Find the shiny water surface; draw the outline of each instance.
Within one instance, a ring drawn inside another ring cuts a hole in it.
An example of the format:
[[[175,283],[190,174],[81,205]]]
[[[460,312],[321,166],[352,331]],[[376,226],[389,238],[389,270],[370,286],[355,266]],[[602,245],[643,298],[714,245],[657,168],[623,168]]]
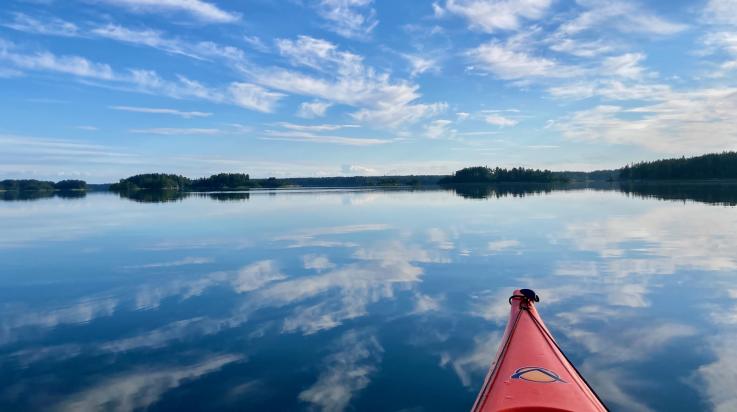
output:
[[[280,411],[464,411],[470,408],[497,347],[508,313],[507,298],[515,287],[533,287],[542,298],[538,308],[560,344],[613,411],[737,410],[737,188],[713,183],[706,185],[581,188],[513,187],[426,191],[326,190],[122,197],[105,193],[82,196],[4,196],[0,212],[0,411],[150,410],[155,411],[223,410]]]

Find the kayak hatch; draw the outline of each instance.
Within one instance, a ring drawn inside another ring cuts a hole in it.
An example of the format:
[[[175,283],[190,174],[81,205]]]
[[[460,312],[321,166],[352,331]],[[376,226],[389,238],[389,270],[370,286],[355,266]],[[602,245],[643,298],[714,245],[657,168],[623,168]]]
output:
[[[572,411],[580,412],[608,411],[599,398],[563,353],[544,324],[533,303],[540,300],[535,293],[528,289],[515,290],[509,301],[511,305],[510,318],[501,343],[481,390],[473,406],[472,412],[515,412],[536,411],[561,412]]]

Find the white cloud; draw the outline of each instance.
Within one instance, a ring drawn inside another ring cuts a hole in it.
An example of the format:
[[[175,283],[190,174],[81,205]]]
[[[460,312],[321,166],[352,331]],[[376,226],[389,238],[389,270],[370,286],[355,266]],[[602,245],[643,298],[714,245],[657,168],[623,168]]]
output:
[[[321,117],[325,116],[327,111],[332,105],[332,103],[315,100],[311,102],[305,102],[301,103],[297,113],[298,117],[309,119]]]
[[[711,348],[714,355],[714,359],[698,368],[695,374],[696,381],[694,385],[698,390],[706,395],[714,412],[727,412],[737,410],[737,394],[734,390],[737,385],[737,347],[731,344],[736,337],[734,333],[728,334],[720,333],[716,338],[711,340]]]
[[[213,357],[194,365],[175,367],[161,367],[144,371],[131,372],[97,382],[94,386],[79,393],[73,395],[68,399],[61,402],[58,407],[58,411],[107,410],[114,404],[114,410],[123,411],[144,409],[158,401],[165,392],[179,386],[186,381],[190,381],[221,369],[225,365],[241,360],[239,355],[223,355],[221,356]]]
[[[264,44],[260,37],[256,36],[252,36],[244,35],[243,39],[245,43],[255,50],[265,53],[269,51],[269,47]]]
[[[613,259],[599,269],[615,277],[671,274],[680,269],[695,269],[703,271],[731,271],[737,269],[737,235],[732,229],[732,225],[737,224],[737,215],[731,213],[718,215],[713,213],[713,206],[701,204],[691,204],[687,209],[676,203],[664,203],[638,214],[609,218],[600,222],[589,222],[568,225],[564,232],[565,238],[571,240],[577,249],[598,253],[603,258],[614,258],[634,253],[647,255],[642,259]]]
[[[704,44],[706,47],[705,54],[712,54],[717,50],[723,50],[727,55],[725,61],[721,62],[718,69],[711,75],[714,77],[723,77],[728,75],[737,68],[737,31],[719,31],[708,33],[704,38]]]
[[[281,122],[277,125],[290,130],[305,131],[319,132],[330,131],[338,130],[346,128],[358,128],[361,126],[349,124],[326,124],[308,125],[296,124],[285,122]]]
[[[405,102],[403,101],[396,105],[393,105],[389,102],[377,102],[378,107],[371,109],[362,109],[352,114],[352,117],[360,121],[373,124],[379,126],[398,127],[404,124],[414,123],[424,118],[435,116],[444,112],[448,107],[447,103],[442,103],[422,104]]]
[[[450,239],[447,233],[439,228],[431,228],[427,230],[428,241],[434,245],[439,249],[444,250],[451,250],[455,248],[455,244]]]
[[[597,80],[586,82],[581,82],[552,87],[546,90],[548,93],[557,98],[571,99],[583,99],[596,96],[611,100],[637,100],[652,101],[667,100],[672,94],[672,90],[667,84],[639,83],[626,83],[619,80],[605,79],[607,80]]]
[[[489,33],[498,30],[513,30],[518,28],[523,20],[536,20],[542,18],[552,2],[551,0],[446,0],[444,11],[435,3],[434,8],[436,16],[441,15],[446,11],[463,17],[469,21],[471,28]]]
[[[447,103],[420,104],[415,102],[422,96],[418,93],[419,86],[405,81],[392,81],[388,73],[379,73],[374,68],[365,66],[362,57],[352,53],[339,50],[337,46],[327,41],[300,35],[297,40],[282,39],[277,41],[280,53],[294,65],[312,69],[317,75],[275,67],[269,68],[261,68],[251,67],[243,69],[255,82],[263,86],[296,94],[315,97],[325,101],[359,107],[359,110],[351,114],[354,119],[379,126],[394,127],[435,115],[447,109]]]
[[[174,81],[162,79],[154,70],[129,69],[123,72],[116,72],[107,64],[97,63],[79,56],[58,56],[49,52],[17,53],[13,44],[0,39],[0,60],[5,60],[23,69],[63,73],[87,79],[106,81],[105,86],[116,87],[124,86],[135,91],[168,96],[174,98],[196,98],[218,103],[231,104],[255,111],[272,112],[284,94],[270,91],[258,85],[241,82],[234,82],[224,88],[212,88],[181,75]]]
[[[609,57],[605,58],[602,64],[601,70],[602,74],[632,79],[639,79],[644,73],[645,69],[638,64],[646,57],[643,53],[627,53],[622,55]]]
[[[471,378],[475,376],[482,378],[493,360],[501,340],[502,336],[500,331],[487,332],[474,337],[474,346],[466,352],[456,356],[454,356],[448,353],[444,353],[441,358],[441,366],[451,365],[463,385],[467,387],[473,387],[475,380]],[[508,311],[508,304],[505,296],[504,300]]]
[[[238,273],[232,283],[236,292],[240,293],[247,292],[259,289],[269,283],[280,280],[286,279],[286,276],[279,271],[274,261],[270,260],[264,260],[252,264],[242,268]]]
[[[331,262],[327,256],[323,255],[308,254],[302,257],[305,270],[306,269],[311,270],[315,270],[319,272],[323,271],[327,269],[331,269],[336,266]]]
[[[159,114],[163,114],[172,115],[184,118],[209,117],[213,113],[194,111],[182,111],[174,109],[164,108],[132,107],[134,106],[109,106],[109,108],[114,110],[131,112],[140,113]]]
[[[376,169],[369,167],[358,165],[349,164],[341,165],[341,173],[345,175],[355,176],[358,175],[374,175],[378,173]]]
[[[489,114],[484,117],[484,121],[489,124],[501,127],[509,127],[517,125],[519,123],[517,120],[506,117],[496,114]]]
[[[161,31],[146,28],[134,29],[111,23],[95,26],[79,27],[72,23],[57,18],[53,18],[42,21],[23,14],[16,14],[15,21],[3,24],[11,29],[39,34],[72,37],[71,36],[107,39],[130,44],[150,47],[170,53],[177,54],[200,60],[205,60],[213,58],[223,59],[232,63],[241,63],[245,61],[245,54],[236,47],[223,45],[208,41],[193,42],[174,37],[169,37]]]
[[[585,41],[568,38],[557,38],[554,33],[550,39],[551,44],[549,49],[561,53],[566,53],[580,57],[593,57],[613,51],[616,47],[614,45],[606,43],[601,40],[589,41]]]
[[[223,45],[208,41],[194,42],[166,36],[165,34],[157,30],[145,29],[136,30],[113,24],[108,24],[90,30],[89,34],[98,37],[136,45],[141,45],[161,50],[170,53],[179,54],[196,59],[203,60],[214,58],[221,59],[234,63],[241,63],[245,61],[245,56],[242,50],[232,46]]]
[[[726,24],[737,25],[737,0],[709,0],[706,6],[705,15],[713,22]]]
[[[294,66],[303,66],[326,72],[331,72],[336,69],[342,74],[348,75],[355,74],[359,74],[363,69],[362,57],[353,53],[339,50],[338,46],[328,41],[303,35],[299,35],[297,40],[283,39],[276,39],[276,45],[281,55],[287,58]]]
[[[144,129],[130,129],[130,133],[145,134],[150,134],[172,136],[176,136],[181,135],[185,136],[196,135],[216,135],[222,133],[221,129],[205,128],[148,128]]]
[[[378,23],[375,16],[376,12],[372,6],[374,0],[320,0],[316,7],[317,12],[323,19],[327,20],[326,28],[337,33],[342,36],[354,39],[365,39],[370,37],[371,33]]]
[[[660,35],[671,35],[685,30],[688,26],[678,23],[671,22],[660,17],[632,2],[622,1],[613,2],[605,0],[588,0],[579,2],[585,10],[572,19],[562,23],[554,35],[562,38],[594,29],[601,29],[607,27],[612,27],[622,32],[629,33],[633,32]]]
[[[546,77],[554,78],[559,77],[570,77],[582,74],[581,70],[575,67],[563,65],[552,59],[532,55],[525,51],[516,49],[514,45],[500,43],[496,41],[491,41],[468,51],[467,54],[471,59],[478,66],[474,68],[494,74],[500,79],[509,80]]]
[[[566,137],[573,140],[596,141],[619,144],[627,144],[641,146],[660,153],[692,154],[737,149],[737,121],[733,114],[737,109],[737,89],[705,89],[689,92],[669,92],[663,101],[648,105],[631,108],[609,105],[602,105],[576,112],[565,118],[556,122],[555,126]]]
[[[178,260],[172,261],[151,263],[138,265],[126,266],[127,269],[152,268],[163,268],[176,267],[190,265],[198,265],[210,263],[214,261],[212,258],[204,257],[196,257],[190,256]]]
[[[517,248],[522,244],[518,240],[510,239],[505,240],[501,240],[488,242],[487,249],[492,252],[500,252],[512,248]]]
[[[377,365],[381,359],[384,350],[374,336],[364,332],[351,331],[342,336],[337,346],[338,350],[324,360],[325,368],[321,373],[317,381],[311,386],[299,394],[299,399],[314,405],[324,412],[340,412],[346,410],[355,394],[369,385],[371,376],[378,371]]]
[[[323,135],[310,132],[298,131],[284,131],[266,130],[261,138],[264,140],[276,140],[321,143],[355,146],[367,146],[389,144],[392,140],[372,138],[363,138],[329,135]]]
[[[236,13],[226,11],[221,9],[215,4],[200,0],[96,0],[96,1],[116,6],[123,7],[133,12],[140,13],[166,13],[175,12],[186,13],[203,22],[214,23],[232,23],[240,20],[240,15]]]
[[[14,30],[37,34],[72,37],[79,36],[80,32],[78,26],[73,23],[57,18],[53,18],[48,20],[42,21],[28,15],[21,13],[13,13],[14,17],[12,21],[8,22],[0,23],[3,26]]]
[[[453,131],[447,128],[452,124],[452,121],[444,119],[439,119],[431,122],[425,126],[425,133],[428,138],[433,139],[437,139],[443,137],[447,137],[453,134]]]
[[[73,75],[83,77],[102,80],[114,80],[115,76],[112,68],[106,64],[96,63],[82,57],[76,56],[58,56],[48,52],[43,51],[30,54],[16,52],[13,44],[0,39],[0,59],[7,60],[21,69],[48,71]]]
[[[275,92],[271,92],[260,86],[248,83],[232,83],[229,87],[229,92],[234,103],[242,107],[249,109],[266,113],[270,113],[274,111],[277,103],[285,94]]]
[[[441,310],[441,304],[442,298],[434,298],[431,296],[419,293],[415,294],[415,306],[413,312],[414,314],[418,314],[437,311]]]
[[[410,64],[410,74],[414,77],[429,71],[434,72],[438,72],[439,70],[438,62],[434,59],[419,55],[413,54],[401,54]]]

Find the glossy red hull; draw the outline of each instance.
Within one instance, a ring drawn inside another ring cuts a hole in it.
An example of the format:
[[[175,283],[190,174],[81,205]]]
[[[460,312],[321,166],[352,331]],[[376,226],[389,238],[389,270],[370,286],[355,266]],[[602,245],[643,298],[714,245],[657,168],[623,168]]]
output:
[[[568,411],[587,412],[608,410],[560,349],[535,309],[534,302],[537,298],[533,291],[527,290],[516,290],[510,299],[511,311],[508,325],[496,356],[474,405],[472,411],[477,412],[507,411],[511,412],[538,411],[563,412]]]

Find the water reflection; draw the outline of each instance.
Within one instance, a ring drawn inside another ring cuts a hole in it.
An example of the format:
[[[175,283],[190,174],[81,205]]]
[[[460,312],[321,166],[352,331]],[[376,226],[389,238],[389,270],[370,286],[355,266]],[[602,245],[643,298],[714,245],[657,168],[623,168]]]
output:
[[[454,192],[463,198],[480,199],[497,198],[509,196],[520,197],[533,195],[548,194],[554,191],[579,190],[583,189],[619,191],[632,196],[665,200],[687,200],[712,204],[733,206],[737,205],[737,182],[726,181],[704,182],[602,182],[575,183],[565,184],[505,184],[483,185],[459,185],[451,187]]]
[[[653,183],[639,182],[625,183],[619,184],[619,190],[628,194],[648,198],[648,197],[666,200],[689,200],[712,204],[733,206],[737,205],[737,182],[725,182],[716,181],[714,182],[705,182]]]
[[[78,201],[50,198],[24,205],[13,202],[0,204],[0,216],[7,222],[0,246],[0,378],[0,410],[197,410],[468,410],[495,351],[508,315],[507,296],[516,287],[533,287],[541,297],[540,311],[565,350],[613,410],[730,410],[737,401],[732,390],[737,358],[726,341],[737,335],[737,289],[732,284],[737,271],[737,208],[713,206],[730,204],[719,190],[699,197],[710,202],[664,202],[609,187],[558,190],[538,187],[530,191],[494,189],[485,201],[473,201],[449,191],[317,191],[236,193],[236,201],[223,202],[209,194],[188,194],[167,205],[128,202],[110,194],[92,194]],[[37,221],[39,229],[22,222]]]
[[[511,196],[516,197],[520,197],[550,193],[554,190],[566,190],[569,186],[557,184],[513,184],[493,184],[489,185],[483,184],[468,184],[449,186],[456,194],[464,198],[473,199],[480,199],[497,198]]]
[[[66,199],[73,199],[85,197],[87,193],[84,191],[0,191],[0,200],[9,201],[29,201],[52,198],[56,197]]]

